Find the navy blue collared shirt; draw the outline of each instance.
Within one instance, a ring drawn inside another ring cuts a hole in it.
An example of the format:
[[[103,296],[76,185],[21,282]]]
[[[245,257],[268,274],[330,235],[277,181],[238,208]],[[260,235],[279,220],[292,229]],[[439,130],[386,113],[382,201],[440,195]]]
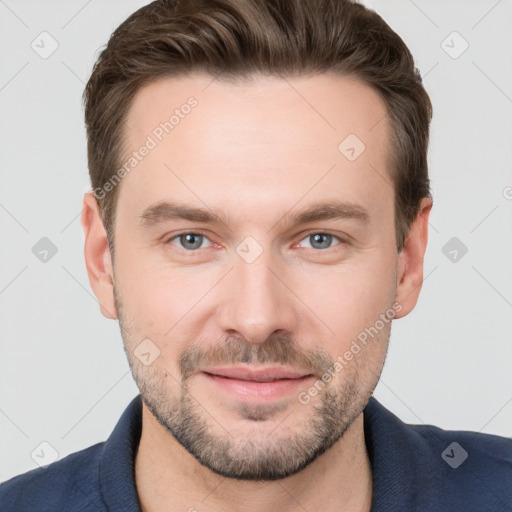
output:
[[[371,512],[512,512],[512,439],[493,435],[462,431],[449,431],[428,425],[410,425],[403,422],[372,397],[364,410],[364,423],[365,439],[373,474],[373,499]],[[127,407],[108,440],[72,454],[45,467],[32,470],[0,484],[0,512],[141,512],[135,485],[134,460],[142,429],[142,402],[139,394]]]

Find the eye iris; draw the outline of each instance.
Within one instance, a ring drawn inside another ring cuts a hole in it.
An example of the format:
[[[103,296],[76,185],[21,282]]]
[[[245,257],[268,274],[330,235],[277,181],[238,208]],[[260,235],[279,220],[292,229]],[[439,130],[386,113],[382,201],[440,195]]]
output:
[[[185,248],[192,249],[196,249],[200,247],[202,242],[202,235],[194,234],[186,234],[180,236],[180,242]],[[188,245],[186,244],[190,244],[193,246]],[[195,238],[195,243],[194,241]]]
[[[318,234],[311,235],[309,239],[313,240],[312,245],[313,247],[318,248],[328,248],[330,244],[332,237],[332,236],[328,234],[316,233]],[[319,247],[314,247],[317,242],[321,246]]]

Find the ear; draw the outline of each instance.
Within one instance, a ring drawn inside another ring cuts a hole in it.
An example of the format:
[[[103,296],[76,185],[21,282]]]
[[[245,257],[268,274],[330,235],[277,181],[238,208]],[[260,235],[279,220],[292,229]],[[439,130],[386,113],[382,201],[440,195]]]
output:
[[[100,305],[100,311],[108,319],[117,319],[117,314],[115,306],[113,284],[113,266],[106,231],[103,224],[98,203],[91,190],[84,195],[81,222],[85,236],[84,252],[86,265],[90,283],[96,297]]]
[[[423,264],[428,238],[428,222],[429,216],[432,206],[432,200],[429,198],[423,198],[420,204],[419,211],[415,219],[411,224],[408,233],[404,242],[404,246],[399,256],[397,283],[396,301],[403,307],[395,316],[395,318],[400,318],[405,316],[411,312],[416,305],[422,285],[423,279]]]

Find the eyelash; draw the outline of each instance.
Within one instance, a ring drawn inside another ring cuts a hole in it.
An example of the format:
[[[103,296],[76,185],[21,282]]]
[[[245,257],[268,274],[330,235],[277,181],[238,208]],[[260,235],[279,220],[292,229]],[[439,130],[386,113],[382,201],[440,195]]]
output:
[[[313,231],[306,234],[300,239],[299,243],[308,238],[316,234],[331,236],[333,239],[337,239],[340,243],[336,245],[341,245],[347,242],[339,236],[334,234],[327,231]],[[165,245],[169,244],[173,245],[172,241],[188,234],[201,236],[204,238],[209,240],[208,236],[204,234],[199,231],[186,231],[174,235],[166,240]],[[196,253],[208,248],[203,248],[188,250],[181,248],[184,252],[189,253]],[[307,249],[312,249],[317,252],[325,252],[337,246],[335,245],[324,249],[317,249],[310,247]]]

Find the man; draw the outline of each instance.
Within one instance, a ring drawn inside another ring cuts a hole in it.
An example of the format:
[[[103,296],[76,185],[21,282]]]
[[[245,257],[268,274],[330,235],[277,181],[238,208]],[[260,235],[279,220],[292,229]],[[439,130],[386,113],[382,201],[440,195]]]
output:
[[[384,364],[393,319],[404,317],[414,308],[421,288],[431,199],[427,168],[427,152],[431,105],[407,47],[377,14],[347,0],[191,0],[154,2],[134,13],[115,31],[96,64],[85,91],[89,165],[93,190],[85,195],[82,219],[88,275],[104,316],[119,320],[126,354],[140,393],[126,410],[108,441],[88,448],[43,468],[15,477],[0,486],[0,509],[11,511],[198,511],[255,510],[394,511],[512,511],[512,441],[496,436],[404,424],[372,397]]]

